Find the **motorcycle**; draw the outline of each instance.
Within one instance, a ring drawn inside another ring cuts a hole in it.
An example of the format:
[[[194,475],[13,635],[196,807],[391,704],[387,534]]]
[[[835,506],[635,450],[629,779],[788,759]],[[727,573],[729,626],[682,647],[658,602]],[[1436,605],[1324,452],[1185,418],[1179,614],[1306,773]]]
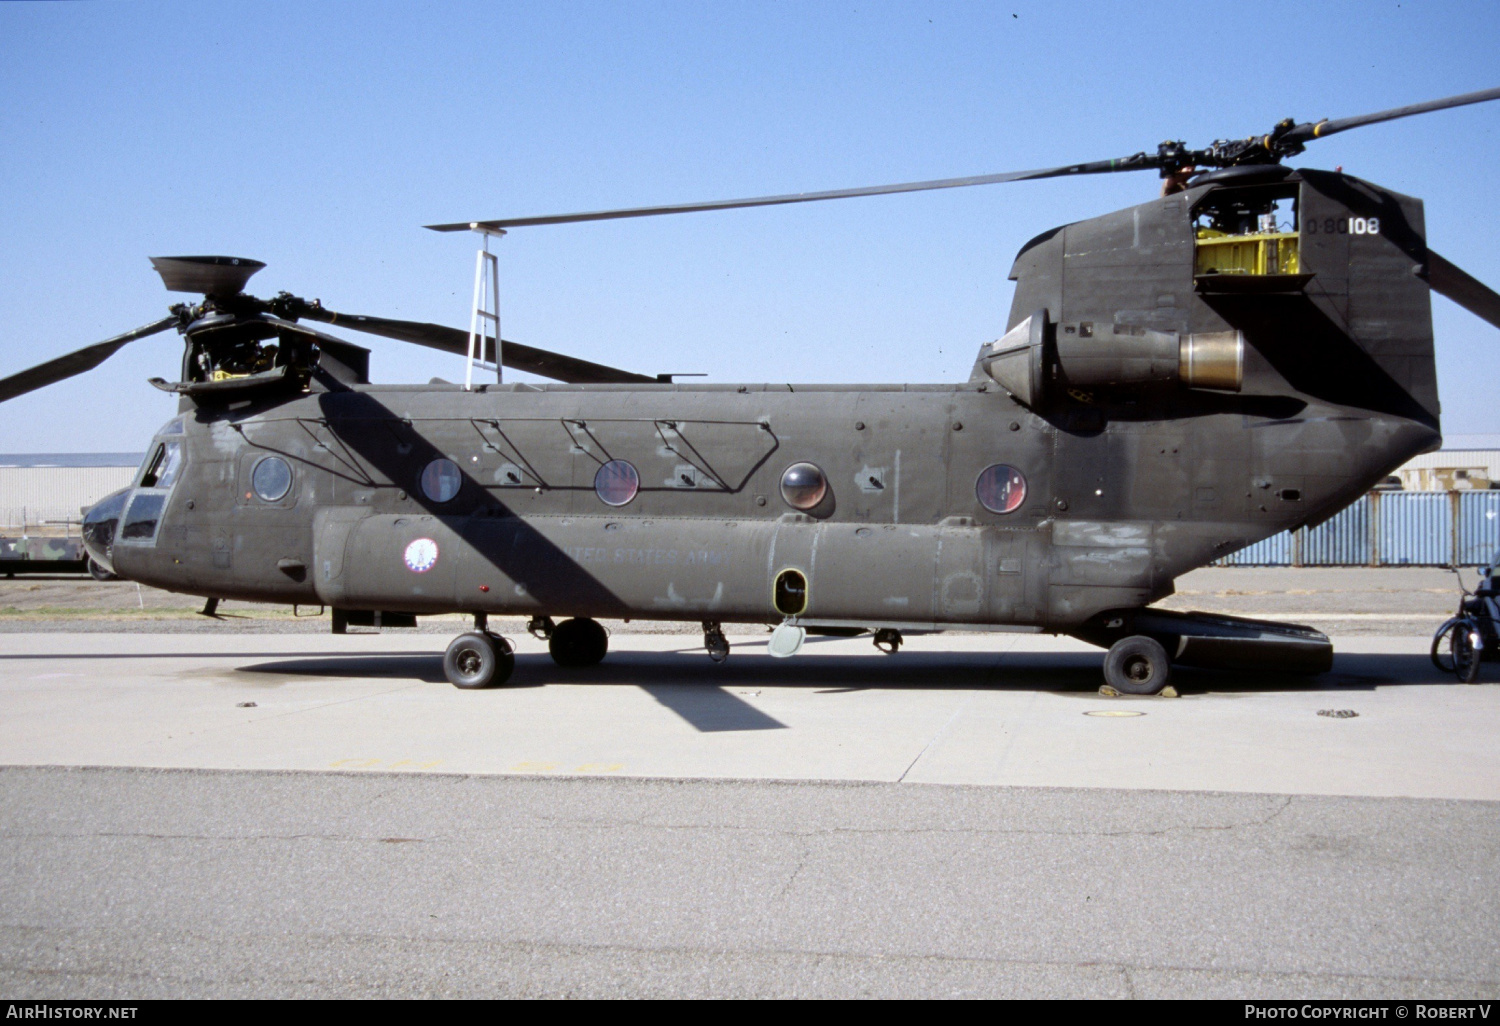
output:
[[[1480,580],[1472,593],[1465,588],[1459,570],[1454,568],[1462,594],[1457,615],[1446,621],[1435,634],[1430,653],[1434,666],[1442,672],[1455,674],[1462,683],[1473,683],[1477,681],[1481,664],[1487,655],[1492,658],[1500,656],[1500,579],[1500,551],[1496,551],[1490,565],[1481,570]]]

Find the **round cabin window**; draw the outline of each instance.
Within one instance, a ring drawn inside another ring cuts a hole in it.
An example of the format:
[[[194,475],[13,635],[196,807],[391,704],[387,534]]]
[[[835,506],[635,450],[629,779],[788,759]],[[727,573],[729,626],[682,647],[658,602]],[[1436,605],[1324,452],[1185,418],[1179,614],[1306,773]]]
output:
[[[976,496],[985,509],[998,514],[1013,513],[1023,502],[1026,495],[1026,480],[1019,470],[1007,465],[999,464],[986,468],[979,476],[976,483]]]
[[[597,495],[601,501],[610,506],[624,506],[633,500],[639,489],[639,476],[635,467],[626,460],[613,460],[599,467],[594,479],[594,487]]]
[[[780,488],[783,499],[792,507],[799,510],[811,510],[822,502],[828,491],[828,484],[825,476],[821,469],[812,463],[800,462],[787,467],[781,478]]]
[[[268,456],[257,463],[253,469],[251,482],[253,490],[260,499],[267,502],[275,502],[284,498],[289,492],[292,481],[292,472],[288,464],[278,456]]]
[[[429,463],[422,473],[420,481],[422,493],[430,500],[436,503],[447,503],[457,496],[462,484],[462,474],[457,465],[451,460],[440,458]]]

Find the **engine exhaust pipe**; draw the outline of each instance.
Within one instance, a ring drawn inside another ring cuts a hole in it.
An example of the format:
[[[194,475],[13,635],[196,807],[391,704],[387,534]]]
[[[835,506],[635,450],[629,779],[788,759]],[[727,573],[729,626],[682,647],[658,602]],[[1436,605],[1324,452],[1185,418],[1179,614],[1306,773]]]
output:
[[[1244,337],[1241,331],[1228,331],[1186,335],[1179,342],[1178,379],[1188,387],[1239,392],[1243,386],[1244,368]]]

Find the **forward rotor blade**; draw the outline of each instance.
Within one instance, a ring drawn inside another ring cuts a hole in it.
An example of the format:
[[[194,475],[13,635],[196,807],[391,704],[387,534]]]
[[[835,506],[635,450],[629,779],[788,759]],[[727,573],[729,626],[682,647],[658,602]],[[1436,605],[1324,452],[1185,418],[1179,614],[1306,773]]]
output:
[[[0,402],[5,401],[90,370],[99,365],[128,343],[162,331],[177,324],[178,317],[173,315],[151,324],[80,349],[0,380]]]
[[[1317,138],[1321,138],[1353,128],[1439,110],[1493,100],[1500,99],[1500,88],[1469,93],[1432,101],[1404,106],[1370,114],[1296,125],[1282,139],[1300,143]]]
[[[553,352],[503,340],[501,354],[503,366],[568,383],[657,383],[655,378]],[[319,307],[299,311],[299,315],[331,324],[423,346],[458,355],[467,355],[469,335],[467,331],[435,324],[337,313]]]
[[[350,348],[363,349],[344,339],[317,330],[304,325],[268,314],[262,313],[260,319],[276,327],[279,332],[285,332],[301,336],[312,341],[321,347],[325,347],[334,351],[335,355]]]
[[[1432,289],[1495,326],[1500,328],[1500,295],[1493,290],[1435,252],[1429,249],[1427,280]]]
[[[1086,174],[1095,174],[1156,168],[1159,163],[1154,155],[1139,153],[1129,157],[1042,169],[847,189],[714,201],[497,220],[428,225],[429,229],[442,232],[466,231],[478,228],[496,229],[607,220],[780,205],[859,197],[945,189]]]

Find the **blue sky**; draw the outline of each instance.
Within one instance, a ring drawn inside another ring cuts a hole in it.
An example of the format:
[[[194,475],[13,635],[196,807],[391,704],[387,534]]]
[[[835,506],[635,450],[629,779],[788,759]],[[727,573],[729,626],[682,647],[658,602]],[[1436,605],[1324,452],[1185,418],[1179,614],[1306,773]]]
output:
[[[147,256],[219,252],[267,261],[250,291],[320,297],[334,309],[466,325],[473,261],[471,239],[423,231],[425,223],[818,189],[990,172],[1128,155],[1171,136],[1193,144],[1265,130],[1279,118],[1339,117],[1500,84],[1500,5],[1492,3],[873,3],[137,3],[0,3],[0,376],[162,316],[169,302]],[[1006,276],[1017,247],[1043,229],[1148,199],[1159,185],[1149,172],[770,209],[516,231],[500,243],[506,337],[642,371],[706,371],[714,381],[946,381],[965,377],[977,345],[1002,333],[1012,291]],[[1364,129],[1322,141],[1295,163],[1344,169],[1425,199],[1431,246],[1488,283],[1499,284],[1500,102]],[[173,332],[132,345],[91,375],[0,406],[0,452],[136,450],[174,407],[144,379],[176,375],[181,343]],[[1495,432],[1500,332],[1435,296],[1446,431]],[[362,338],[374,351],[374,379],[411,382],[462,374],[458,358]]]

